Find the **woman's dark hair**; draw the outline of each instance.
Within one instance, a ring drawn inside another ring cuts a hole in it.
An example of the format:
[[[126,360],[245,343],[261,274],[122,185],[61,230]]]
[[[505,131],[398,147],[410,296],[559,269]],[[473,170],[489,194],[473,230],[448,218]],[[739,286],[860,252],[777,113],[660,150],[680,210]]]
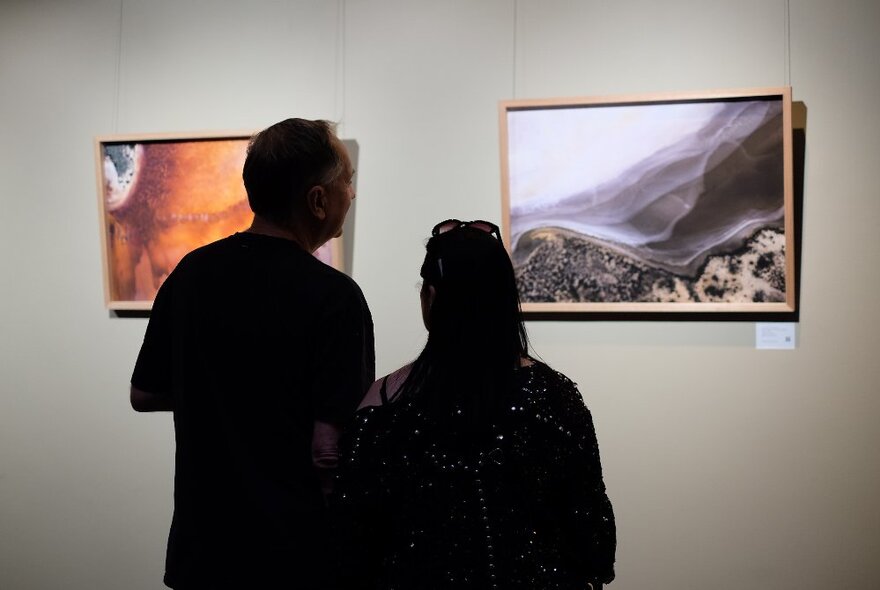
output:
[[[332,123],[322,120],[315,121],[291,118],[275,124],[256,134],[250,141],[242,175],[251,209],[258,215],[282,227],[287,226],[309,188],[315,185],[326,184],[336,179],[343,171],[344,163],[334,140],[335,136]]]
[[[528,353],[528,340],[521,314],[519,297],[513,268],[509,257],[501,241],[486,231],[465,226],[431,237],[426,246],[427,252],[421,270],[424,291],[433,286],[434,296],[427,318],[428,340],[401,391],[401,399],[411,397],[415,405],[429,409],[439,421],[459,410],[465,413],[466,429],[478,429],[489,423],[492,414],[510,387],[514,372]]]

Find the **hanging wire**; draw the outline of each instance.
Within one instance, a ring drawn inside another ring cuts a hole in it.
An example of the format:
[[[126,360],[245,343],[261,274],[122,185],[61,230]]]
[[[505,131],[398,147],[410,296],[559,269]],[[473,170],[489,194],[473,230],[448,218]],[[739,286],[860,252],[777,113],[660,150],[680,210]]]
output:
[[[119,132],[119,119],[121,95],[121,71],[123,40],[123,27],[124,5],[124,0],[120,0],[118,29],[117,48],[115,71],[115,97],[113,109],[113,121],[112,125],[114,134]]]
[[[346,0],[337,0],[337,31],[335,65],[335,71],[336,77],[334,89],[334,108],[338,115],[334,119],[339,129],[340,136],[344,135],[346,104],[346,20]]]
[[[791,86],[791,27],[790,4],[790,0],[784,0],[785,16],[784,20],[785,30],[784,38],[785,46],[784,53],[785,51],[784,77],[786,86]]]
[[[513,23],[512,46],[513,57],[512,62],[512,98],[517,99],[517,72],[518,36],[518,0],[513,0]]]

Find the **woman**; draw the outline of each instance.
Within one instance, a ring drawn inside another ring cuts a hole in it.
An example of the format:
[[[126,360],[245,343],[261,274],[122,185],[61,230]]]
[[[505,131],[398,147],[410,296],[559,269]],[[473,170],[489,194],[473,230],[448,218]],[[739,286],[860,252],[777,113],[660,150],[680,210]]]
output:
[[[377,589],[584,589],[610,582],[614,578],[615,526],[611,505],[606,495],[591,416],[573,382],[529,356],[513,269],[496,226],[488,222],[448,220],[434,227],[422,268],[421,302],[429,341],[415,362],[373,384],[340,447],[340,467],[336,501],[342,536],[351,544],[342,550],[348,586]]]

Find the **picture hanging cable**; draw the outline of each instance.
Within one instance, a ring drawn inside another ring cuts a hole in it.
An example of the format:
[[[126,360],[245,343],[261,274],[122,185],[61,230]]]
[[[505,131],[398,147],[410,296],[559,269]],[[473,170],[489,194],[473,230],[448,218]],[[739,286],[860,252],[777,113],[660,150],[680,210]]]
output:
[[[512,59],[512,98],[517,99],[517,79],[518,35],[518,0],[513,0],[513,22],[512,45],[512,50],[513,54]]]
[[[346,105],[346,44],[345,40],[346,34],[346,0],[337,0],[337,25],[335,65],[334,106],[336,113],[334,120],[337,124],[339,128],[338,133],[343,134]]]
[[[117,48],[115,71],[115,93],[113,111],[113,121],[112,126],[114,133],[119,133],[119,118],[121,90],[121,69],[123,45],[123,28],[124,6],[124,0],[120,0],[118,29]]]
[[[785,45],[784,52],[784,80],[786,86],[791,86],[791,28],[790,5],[790,0],[784,0],[784,25],[785,29],[784,34],[784,41]]]

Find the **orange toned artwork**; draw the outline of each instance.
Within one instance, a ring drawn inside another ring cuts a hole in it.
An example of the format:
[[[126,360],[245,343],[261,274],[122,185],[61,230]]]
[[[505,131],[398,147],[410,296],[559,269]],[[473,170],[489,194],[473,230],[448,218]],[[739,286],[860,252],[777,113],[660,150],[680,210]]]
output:
[[[194,249],[248,228],[253,218],[241,177],[249,135],[178,138],[160,137],[150,139],[126,137],[100,138],[96,141],[100,205],[103,235],[106,303],[110,309],[149,309],[160,285],[184,255]],[[326,263],[338,267],[334,254],[340,249],[334,244],[327,244],[315,254]]]

